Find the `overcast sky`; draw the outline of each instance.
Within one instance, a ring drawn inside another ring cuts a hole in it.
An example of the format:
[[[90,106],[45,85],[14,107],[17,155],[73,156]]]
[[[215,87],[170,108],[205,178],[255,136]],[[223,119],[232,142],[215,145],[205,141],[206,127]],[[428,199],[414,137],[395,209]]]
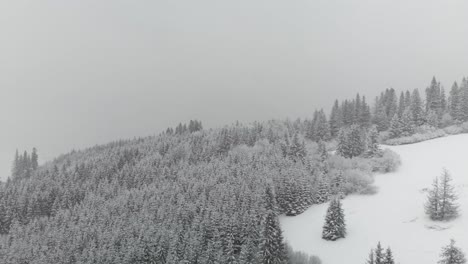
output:
[[[196,118],[202,120],[205,126],[212,127],[234,122],[310,116],[315,108],[328,107],[335,98],[350,98],[357,92],[373,97],[384,88],[407,89],[424,88],[434,75],[449,89],[452,82],[468,74],[468,0],[437,1],[427,0],[399,1],[353,0],[298,0],[294,1],[258,0],[213,1],[141,0],[86,0],[74,1],[52,0],[0,0],[0,179],[8,178],[15,149],[38,148],[41,161],[49,160],[61,153],[117,139],[156,134],[167,127]]]

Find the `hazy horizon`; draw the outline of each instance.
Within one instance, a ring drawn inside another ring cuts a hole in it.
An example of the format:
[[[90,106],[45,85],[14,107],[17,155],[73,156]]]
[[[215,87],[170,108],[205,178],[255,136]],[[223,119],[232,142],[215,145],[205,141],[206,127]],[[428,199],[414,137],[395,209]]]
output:
[[[63,153],[119,139],[158,134],[166,128],[191,119],[201,120],[205,127],[216,127],[237,121],[246,122],[260,120],[310,117],[316,108],[329,108],[335,99],[353,98],[357,92],[371,99],[383,90],[392,87],[399,91],[426,87],[434,74],[447,91],[454,82],[468,75],[468,14],[468,1],[373,1],[367,0],[345,1],[223,1],[208,0],[192,1],[145,1],[105,0],[99,1],[20,0],[0,2],[0,115],[2,127],[0,134],[0,181],[8,178],[15,150],[38,149],[41,163]]]

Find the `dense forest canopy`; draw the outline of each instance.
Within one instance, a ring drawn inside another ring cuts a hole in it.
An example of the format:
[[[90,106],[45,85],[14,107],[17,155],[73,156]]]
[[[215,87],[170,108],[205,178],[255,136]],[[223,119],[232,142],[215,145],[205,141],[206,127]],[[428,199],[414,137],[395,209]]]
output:
[[[371,108],[366,97],[358,95],[352,100],[336,101],[328,118],[323,110],[316,110],[312,119],[258,122],[246,125],[237,123],[217,129],[204,129],[200,121],[193,121],[169,129],[157,136],[118,141],[63,155],[41,166],[37,166],[37,153],[15,156],[12,176],[0,189],[0,258],[7,263],[288,263],[290,259],[277,218],[278,214],[298,215],[313,204],[323,203],[335,198],[358,192],[372,192],[373,173],[393,171],[398,165],[398,158],[389,150],[381,150],[378,144],[379,132],[393,138],[411,135],[417,127],[426,126],[440,127],[468,120],[468,82],[464,78],[459,88],[455,83],[448,97],[435,77],[426,91],[426,103],[422,100],[418,90],[402,92],[399,97],[394,89],[384,90]]]

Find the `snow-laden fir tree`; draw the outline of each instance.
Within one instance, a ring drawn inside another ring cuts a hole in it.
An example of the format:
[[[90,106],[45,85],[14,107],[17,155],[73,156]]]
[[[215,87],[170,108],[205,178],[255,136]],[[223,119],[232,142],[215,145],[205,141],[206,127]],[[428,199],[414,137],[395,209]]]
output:
[[[372,126],[369,130],[367,134],[367,149],[365,155],[367,157],[374,157],[381,156],[382,152],[380,148],[378,140],[379,136],[376,126]]]
[[[360,127],[356,125],[349,126],[351,127],[341,129],[339,134],[338,139],[337,153],[342,156],[346,158],[352,158],[363,154],[366,148],[366,135],[365,130]]]
[[[262,247],[262,264],[287,264],[287,254],[285,246],[283,242],[282,230],[281,229],[276,215],[271,211],[267,216],[265,223],[264,235],[264,239],[261,243]]]
[[[412,115],[413,121],[413,123],[417,126],[423,125],[425,121],[424,116],[424,114],[423,103],[418,89],[415,89],[412,94],[411,97],[411,103],[410,110]]]
[[[383,264],[395,264],[394,257],[393,259],[393,254],[390,248],[391,247],[388,247],[385,253],[385,258],[384,256]]]
[[[390,124],[390,128],[389,130],[391,139],[392,138],[397,138],[401,136],[402,135],[403,127],[401,122],[401,118],[397,115],[399,114],[395,114],[392,119]]]
[[[441,219],[450,219],[454,218],[458,216],[458,206],[456,202],[458,198],[452,185],[452,179],[450,174],[445,168],[441,177],[440,200],[440,215]]]
[[[451,182],[453,181],[450,174],[445,168],[442,174],[439,179],[435,179],[433,183],[433,187],[429,191],[425,208],[426,214],[433,220],[448,220],[457,217],[458,213],[457,196]]]
[[[344,212],[342,208],[341,200],[335,197],[330,203],[326,214],[324,228],[323,226],[322,239],[334,241],[340,238],[345,238],[346,234],[346,228]]]
[[[330,187],[328,182],[324,174],[319,174],[321,175],[317,176],[317,190],[314,201],[317,204],[319,204],[327,202],[330,198]]]
[[[375,250],[375,264],[383,264],[384,262],[385,254],[380,242],[379,241]]]
[[[466,259],[464,254],[461,250],[461,249],[455,246],[455,241],[452,239],[449,245],[443,248],[440,257],[442,258],[437,262],[440,264],[464,264],[466,263]]]
[[[344,181],[343,171],[339,171],[335,177],[333,179],[331,183],[331,193],[332,195],[341,199],[343,199],[345,196],[344,185],[345,182]]]
[[[326,174],[330,173],[329,172],[329,167],[328,160],[329,156],[325,141],[320,140],[317,145],[318,149],[319,159],[319,163],[318,165],[320,169],[321,173]]]

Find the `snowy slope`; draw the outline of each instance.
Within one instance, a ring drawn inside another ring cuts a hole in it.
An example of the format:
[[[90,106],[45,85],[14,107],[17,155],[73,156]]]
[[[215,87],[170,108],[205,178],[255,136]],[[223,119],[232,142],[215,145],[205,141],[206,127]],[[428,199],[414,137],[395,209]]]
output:
[[[325,214],[328,204],[313,206],[301,215],[294,217],[281,216],[280,220],[284,233],[285,238],[291,245],[293,249],[319,256],[325,264],[364,264],[370,250],[380,241],[385,246],[391,246],[398,264],[422,264],[437,263],[441,248],[449,243],[450,238],[454,238],[463,251],[468,254],[468,134],[442,138],[410,145],[389,147],[401,156],[402,164],[397,172],[389,174],[377,175],[375,184],[380,189],[377,194],[368,196],[354,195],[347,197],[343,202],[346,218],[348,234],[347,238],[332,242],[321,240],[321,233]],[[426,193],[422,189],[430,187],[433,179],[441,174],[443,167],[447,168],[453,177],[453,183],[459,196],[461,217],[449,222],[432,222],[425,215],[423,205],[426,199]]]

